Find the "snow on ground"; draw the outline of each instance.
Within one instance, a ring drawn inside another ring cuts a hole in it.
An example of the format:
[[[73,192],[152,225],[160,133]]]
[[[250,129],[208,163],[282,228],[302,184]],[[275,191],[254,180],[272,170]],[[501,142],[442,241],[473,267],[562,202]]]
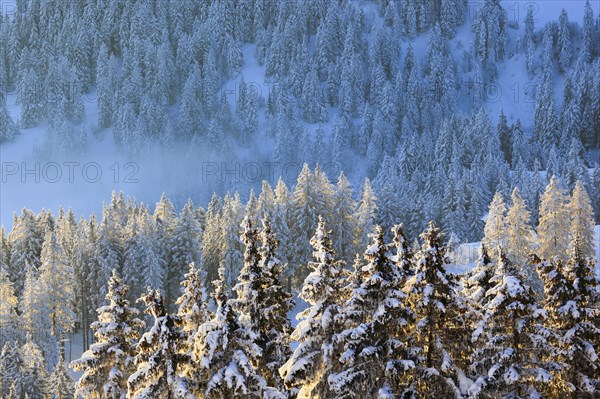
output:
[[[80,358],[83,353],[83,334],[80,332],[70,335],[65,345],[65,361],[68,365],[72,361]],[[84,372],[79,371],[75,371],[69,368],[70,374],[74,380],[78,380]]]

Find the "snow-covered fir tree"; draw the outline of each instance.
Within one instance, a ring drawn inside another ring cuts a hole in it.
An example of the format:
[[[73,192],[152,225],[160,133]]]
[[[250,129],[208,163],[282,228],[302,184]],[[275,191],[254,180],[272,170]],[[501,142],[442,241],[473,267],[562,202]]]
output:
[[[192,354],[194,339],[200,328],[205,322],[209,320],[208,301],[207,293],[202,281],[205,275],[197,269],[194,263],[191,263],[187,274],[181,284],[183,288],[183,292],[176,302],[178,309],[176,322],[181,331],[179,337],[178,347],[180,358],[179,366],[181,375],[187,378],[191,381],[190,390],[195,393],[200,385],[194,379],[197,369]]]
[[[18,299],[15,294],[13,285],[8,276],[7,270],[3,269],[0,269],[0,298],[2,298],[0,305],[0,345],[4,346],[5,343],[15,341],[20,330],[19,325],[18,326],[19,320],[17,312],[18,306]]]
[[[344,262],[337,260],[331,239],[324,220],[320,217],[315,234],[311,240],[315,261],[309,262],[308,267],[313,270],[306,278],[299,296],[311,306],[298,314],[297,318],[300,322],[291,336],[292,340],[297,341],[298,345],[290,358],[281,368],[280,372],[288,389],[299,389],[299,396],[322,396],[329,392],[328,377],[332,365],[328,350],[331,346],[333,334],[341,329],[336,319],[341,310],[340,306]]]
[[[484,236],[482,241],[486,246],[491,257],[495,259],[498,257],[498,249],[506,249],[508,242],[508,233],[506,215],[506,206],[500,192],[496,192],[490,204],[484,229]]]
[[[464,339],[466,332],[465,320],[467,307],[458,292],[456,277],[446,272],[446,249],[441,243],[442,233],[431,221],[429,226],[421,236],[423,240],[422,248],[415,256],[416,267],[415,274],[407,281],[405,289],[408,295],[408,302],[415,315],[415,322],[411,325],[410,338],[417,357],[416,366],[416,378],[411,388],[416,394],[434,397],[448,397],[457,395],[459,391],[458,370],[465,367],[462,359],[466,350]]]
[[[365,248],[369,244],[369,239],[368,235],[373,231],[376,221],[377,209],[376,202],[377,198],[372,188],[370,180],[366,178],[364,185],[360,201],[356,212],[357,222],[356,241],[357,239],[357,252],[361,253],[361,248]]]
[[[490,257],[487,250],[487,247],[482,243],[479,247],[478,251],[479,255],[474,268],[466,273],[463,277],[462,283],[464,292],[467,298],[473,302],[478,309],[484,308],[490,298],[486,294],[494,285],[491,280],[495,273],[495,263]]]
[[[355,238],[355,234],[357,227],[357,219],[355,215],[356,203],[353,197],[352,187],[342,171],[338,179],[334,196],[333,218],[337,222],[333,224],[333,233],[334,247],[339,257],[347,262],[351,260],[355,253],[355,248],[354,244]]]
[[[184,266],[193,263],[200,265],[202,257],[201,251],[202,229],[198,221],[195,216],[195,208],[190,199],[184,206],[179,216],[176,220],[173,228],[170,252],[170,260],[172,267],[168,269],[170,272],[165,281],[165,291],[170,294],[166,296],[167,305],[171,301],[170,297],[175,297],[179,291],[178,287],[174,287],[175,283],[179,284],[184,278],[184,274],[183,270]]]
[[[6,342],[3,346],[0,355],[0,394],[4,397],[9,397],[9,392],[15,383],[19,383],[21,378],[20,373],[22,365],[22,358],[16,343]]]
[[[127,379],[135,370],[134,358],[135,354],[135,345],[140,336],[138,331],[146,325],[136,317],[139,312],[136,308],[132,307],[127,299],[129,286],[123,284],[114,269],[112,276],[108,283],[107,304],[98,309],[98,320],[91,324],[91,328],[94,332],[97,341],[90,346],[89,350],[83,353],[81,358],[72,362],[69,366],[74,370],[84,372],[75,385],[77,395],[87,399],[127,399]]]
[[[526,55],[526,67],[529,75],[532,76],[534,71],[535,64],[534,53],[535,49],[534,34],[534,6],[532,5],[527,7],[527,11],[526,16],[524,20],[525,25],[524,44],[524,51]]]
[[[223,209],[220,221],[220,251],[221,255],[220,260],[220,266],[225,268],[227,286],[231,288],[235,285],[238,276],[242,267],[243,251],[243,245],[240,239],[240,228],[244,215],[244,209],[238,193],[237,192],[233,197],[227,194],[223,200]]]
[[[543,287],[535,269],[528,261],[530,255],[533,251],[534,237],[534,233],[532,228],[529,224],[530,214],[520,193],[516,187],[511,195],[512,203],[508,210],[506,217],[508,236],[508,241],[505,249],[506,255],[521,272],[525,284],[530,286],[539,296],[542,293]]]
[[[165,280],[165,258],[160,256],[159,252],[158,243],[152,229],[151,219],[147,209],[140,207],[135,207],[130,214],[126,228],[125,253],[123,265],[123,277],[125,281],[131,288],[129,299],[133,300],[142,294],[144,286],[149,286],[162,288]],[[172,237],[164,234],[165,239],[169,239]]]
[[[246,398],[285,399],[284,394],[273,388],[268,386],[265,379],[249,359],[257,359],[262,352],[260,347],[254,343],[256,335],[239,323],[238,318],[226,293],[225,276],[225,271],[222,266],[219,270],[219,279],[214,282],[215,287],[213,293],[217,308],[211,319],[203,324],[196,335],[194,342],[193,353],[199,368],[197,379],[201,384],[201,394],[208,399],[223,399],[241,396]]]
[[[36,273],[33,268],[29,268],[26,275],[23,292],[19,302],[20,324],[23,332],[30,338],[34,338],[39,345],[45,350],[47,360],[51,361],[55,361],[57,349],[57,342],[56,337],[52,335],[50,317],[50,309],[45,299],[45,294],[39,281]]]
[[[38,282],[43,293],[43,301],[48,312],[48,316],[50,321],[50,331],[52,335],[62,343],[66,333],[70,331],[75,321],[75,315],[73,307],[73,303],[75,299],[73,283],[74,284],[73,271],[68,262],[54,232],[49,231],[46,236],[42,249],[40,274]],[[64,358],[64,348],[61,343],[61,358]]]
[[[263,375],[269,385],[278,389],[283,392],[285,389],[279,373],[279,369],[291,355],[290,347],[290,335],[292,331],[291,323],[288,316],[294,305],[291,294],[285,290],[280,278],[284,266],[276,256],[279,243],[271,227],[270,220],[265,218],[262,222],[262,229],[259,234],[261,245],[259,249],[260,260],[258,266],[264,276],[263,278],[264,286],[260,288],[263,298],[259,301],[261,305],[261,314],[257,321],[261,324],[259,329],[263,350],[259,365]]]
[[[15,284],[16,295],[20,297],[23,291],[23,285],[25,281],[25,273],[31,268],[35,271],[39,270],[41,250],[45,231],[40,232],[36,224],[36,215],[31,211],[24,208],[19,216],[14,215],[13,228],[8,235],[7,239],[11,243],[10,250],[10,255],[8,258],[9,276]]]
[[[293,195],[292,219],[294,220],[294,229],[291,231],[294,238],[296,252],[292,262],[301,264],[310,258],[310,247],[309,243],[311,233],[316,230],[318,217],[322,216],[326,221],[330,220],[333,206],[333,188],[325,175],[318,167],[312,172],[307,164],[304,165],[298,177],[296,186]],[[309,271],[302,267],[296,274],[295,279],[296,286],[300,285],[301,281],[305,278]]]
[[[572,42],[570,29],[569,25],[568,16],[566,10],[562,9],[559,17],[558,34],[558,40],[557,44],[558,50],[558,64],[560,68],[563,72],[567,70],[571,63],[573,50],[572,46]]]
[[[190,386],[191,382],[186,378],[180,375],[180,354],[177,346],[181,341],[180,332],[175,323],[175,318],[167,313],[163,297],[160,291],[148,288],[148,292],[140,298],[146,304],[146,312],[154,317],[154,322],[149,331],[143,334],[136,347],[135,364],[138,370],[130,375],[127,381],[128,393],[128,398],[135,399],[148,399],[152,398],[161,399],[194,399]]]
[[[571,220],[569,231],[571,239],[571,251],[574,244],[578,245],[577,252],[584,257],[593,257],[595,252],[594,247],[594,239],[595,235],[594,228],[595,227],[593,210],[591,205],[589,196],[585,188],[579,180],[575,186],[573,193],[568,205],[568,209],[570,214]]]
[[[207,207],[205,218],[205,226],[203,236],[201,252],[202,256],[202,267],[206,274],[207,281],[213,281],[217,278],[219,265],[222,254],[220,250],[222,243],[222,232],[220,228],[221,218],[221,205],[219,197],[214,193]]]
[[[600,333],[594,325],[594,320],[598,319],[598,310],[593,302],[599,296],[588,297],[585,287],[581,292],[579,286],[585,286],[590,283],[589,276],[594,286],[593,273],[590,269],[590,264],[573,252],[566,268],[563,261],[558,258],[548,261],[542,261],[538,258],[534,258],[544,285],[545,296],[542,307],[547,311],[546,328],[553,333],[548,337],[552,350],[546,354],[548,358],[560,365],[556,377],[544,390],[549,397],[559,397],[563,395],[574,397],[590,398],[598,393],[598,374],[597,369],[594,365],[598,359],[596,342]],[[580,282],[574,275],[570,275],[574,267],[583,277]]]
[[[72,399],[74,396],[74,383],[64,362],[63,361],[59,361],[54,368],[49,378],[46,389],[48,397],[55,399]]]
[[[496,272],[491,281],[494,285],[487,293],[491,298],[483,309],[482,317],[472,335],[472,341],[478,343],[473,352],[470,368],[476,378],[475,383],[468,388],[469,397],[480,398],[494,396],[500,398],[520,398],[541,397],[542,388],[553,378],[551,373],[556,366],[551,361],[549,365],[539,356],[549,349],[542,324],[545,313],[537,304],[533,292],[530,287],[524,284],[524,278],[517,268],[508,260],[502,251],[500,251]]]
[[[396,394],[402,397],[414,392],[414,372],[417,354],[406,337],[414,317],[412,310],[407,305],[407,295],[402,290],[409,272],[398,266],[410,259],[403,259],[402,252],[396,255],[395,262],[390,255],[392,244],[385,244],[382,227],[377,226],[372,236],[372,242],[364,254],[367,264],[360,268],[358,285],[354,288],[340,315],[344,330],[333,336],[333,351],[332,360],[334,372],[328,377],[330,392],[337,397],[389,397]]]
[[[0,143],[11,141],[19,134],[19,130],[17,124],[13,120],[10,115],[7,108],[5,94],[0,95],[0,133]]]
[[[537,228],[538,246],[537,255],[543,259],[552,259],[555,255],[565,260],[567,256],[570,241],[569,236],[570,219],[569,210],[567,206],[568,198],[567,194],[559,187],[559,182],[555,175],[553,176],[540,200],[539,223]]]
[[[37,344],[28,338],[26,342],[19,349],[22,361],[20,371],[20,376],[14,381],[16,386],[18,386],[17,390],[20,394],[19,398],[28,398],[44,399],[46,395],[46,383],[49,377],[45,367],[45,361],[43,352]]]

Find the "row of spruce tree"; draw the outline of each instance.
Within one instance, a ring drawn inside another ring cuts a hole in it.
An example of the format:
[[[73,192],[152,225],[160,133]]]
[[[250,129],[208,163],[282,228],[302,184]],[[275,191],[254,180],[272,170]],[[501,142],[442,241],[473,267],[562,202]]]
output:
[[[531,397],[536,391],[544,397],[558,397],[569,393],[580,399],[597,395],[598,282],[593,270],[594,220],[588,195],[579,183],[569,199],[554,177],[544,193],[536,237],[528,222],[529,214],[516,189],[508,212],[499,193],[490,206],[481,254],[475,269],[461,276],[447,273],[447,248],[438,229],[430,224],[418,246],[409,244],[400,225],[392,228],[392,244],[387,244],[382,227],[374,227],[362,256],[356,256],[352,272],[337,253],[324,217],[319,217],[310,243],[315,260],[305,264],[309,272],[300,289],[300,297],[311,306],[297,316],[302,320],[293,333],[288,316],[293,305],[278,256],[279,240],[266,212],[259,217],[264,226],[260,232],[255,227],[254,213],[247,213],[241,221],[243,258],[237,259],[240,269],[234,278],[227,275],[226,262],[218,263],[216,278],[208,278],[209,266],[201,260],[200,272],[193,266],[183,278],[182,289],[171,292],[180,298],[170,307],[161,289],[165,283],[142,266],[126,285],[114,269],[106,287],[106,300],[99,305],[99,320],[90,326],[95,332],[95,344],[72,366],[85,372],[76,389],[85,398],[122,397],[128,390],[131,397],[281,397],[291,395],[329,397],[366,397],[378,394],[382,397],[423,397],[499,397]],[[57,396],[55,385],[71,393],[62,358],[61,342],[74,323],[78,304],[77,281],[64,253],[57,224],[47,217],[40,271],[29,266],[23,292],[18,300],[7,268],[0,273],[0,286],[4,299],[0,318],[5,351],[0,368],[4,396],[43,398],[43,392]],[[140,337],[145,322],[136,318],[138,310],[128,305],[141,295],[149,316],[154,317],[153,327]],[[216,281],[210,306],[203,284]],[[146,293],[136,291],[154,279],[156,285]],[[165,211],[163,199],[157,206],[158,214]],[[45,368],[57,364],[50,378]],[[292,353],[291,341],[299,343]]]
[[[331,237],[338,257],[350,264],[369,242],[368,235],[377,223],[382,225],[387,239],[391,239],[389,205],[377,198],[367,179],[358,201],[346,177],[341,174],[336,185],[332,185],[318,166],[314,171],[305,166],[295,186],[290,191],[281,178],[274,189],[265,181],[258,197],[251,193],[245,205],[238,194],[213,197],[205,210],[188,201],[178,213],[173,204],[164,194],[152,213],[147,205],[114,193],[109,204],[104,205],[100,222],[93,216],[77,220],[73,212],[60,210],[56,218],[47,210],[37,215],[26,209],[14,217],[13,228],[7,235],[3,228],[0,232],[0,265],[14,286],[19,312],[22,316],[21,330],[34,336],[51,363],[57,358],[56,339],[69,330],[74,319],[83,330],[84,350],[90,345],[89,325],[107,290],[107,283],[113,267],[131,288],[128,299],[132,301],[142,295],[145,285],[163,289],[167,306],[172,312],[185,271],[183,265],[202,262],[208,281],[215,281],[220,267],[224,267],[227,288],[235,286],[241,267],[244,249],[239,225],[248,216],[256,226],[264,216],[269,219],[280,243],[276,256],[285,264],[283,278],[289,292],[298,292],[309,270],[306,265],[311,256],[310,238],[317,225],[319,214],[332,228]],[[514,263],[523,265],[529,252],[539,247],[544,258],[567,253],[573,229],[583,238],[584,256],[594,256],[593,234],[586,233],[594,226],[592,209],[586,206],[590,201],[584,184],[576,183],[572,198],[554,177],[537,199],[541,205],[536,217],[532,217],[527,194],[515,189],[510,197],[512,204],[504,202],[509,198],[500,191],[495,195],[485,221],[480,221],[483,240],[493,253],[501,245]],[[462,242],[445,221],[458,219],[452,213],[441,218],[443,228],[449,230],[448,245],[453,249]],[[416,220],[414,215],[406,213],[398,220],[404,223]],[[528,284],[540,288],[540,280],[532,278]],[[406,227],[407,236],[414,236]],[[538,183],[544,178],[538,175]]]
[[[465,398],[596,397],[600,388],[596,350],[599,336],[600,289],[592,258],[584,258],[578,237],[573,238],[566,263],[558,256],[547,262],[532,254],[530,266],[516,267],[499,247],[496,259],[491,257],[483,243],[475,269],[462,276],[448,273],[443,234],[432,223],[422,235],[421,249],[413,252],[400,225],[394,226],[392,243],[386,243],[381,227],[376,227],[362,261],[358,255],[352,271],[337,257],[324,221],[321,217],[311,242],[314,259],[299,296],[310,306],[298,315],[300,322],[293,332],[288,315],[294,303],[279,280],[283,266],[275,256],[278,242],[266,218],[260,231],[245,217],[242,237],[245,247],[243,267],[232,293],[226,287],[224,271],[221,267],[210,306],[203,283],[205,275],[191,263],[175,313],[168,312],[161,290],[148,289],[140,298],[153,320],[148,331],[127,299],[128,288],[113,270],[105,305],[98,309],[99,320],[92,325],[97,341],[70,367],[84,372],[73,388],[61,360],[47,381],[40,350],[29,339],[20,349],[7,342],[3,349],[0,376],[8,398],[285,398],[294,397]],[[543,295],[529,287],[521,268],[535,265],[543,283]],[[297,342],[295,349],[290,349],[290,342]]]

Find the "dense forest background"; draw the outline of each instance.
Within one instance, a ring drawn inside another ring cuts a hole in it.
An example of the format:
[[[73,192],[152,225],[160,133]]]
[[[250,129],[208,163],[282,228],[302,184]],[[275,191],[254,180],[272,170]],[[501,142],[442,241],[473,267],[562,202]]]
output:
[[[496,190],[509,197],[513,187],[519,187],[536,221],[540,195],[553,174],[571,191],[580,179],[591,196],[596,215],[600,215],[599,152],[599,19],[590,4],[581,2],[583,21],[572,21],[564,10],[558,20],[536,25],[543,5],[505,9],[498,1],[484,1],[476,7],[464,1],[228,1],[96,1],[52,2],[19,0],[0,28],[0,79],[7,94],[0,103],[3,142],[23,140],[41,129],[43,138],[35,146],[35,159],[50,161],[85,159],[108,145],[132,163],[150,159],[159,167],[149,168],[148,182],[172,167],[181,171],[165,179],[181,181],[177,189],[168,187],[179,208],[189,196],[206,205],[213,192],[239,191],[244,197],[264,179],[275,185],[279,175],[300,171],[303,163],[319,167],[334,181],[343,170],[357,192],[366,176],[371,179],[380,204],[379,222],[388,227],[401,220],[411,235],[417,235],[431,219],[462,241],[480,240],[486,208]],[[238,178],[206,179],[206,161],[216,162],[220,174],[232,169]],[[249,182],[240,170],[255,161],[264,169],[261,175]],[[6,160],[15,148],[3,145]],[[278,165],[267,175],[267,163]],[[297,177],[292,174],[285,183],[292,185]]]

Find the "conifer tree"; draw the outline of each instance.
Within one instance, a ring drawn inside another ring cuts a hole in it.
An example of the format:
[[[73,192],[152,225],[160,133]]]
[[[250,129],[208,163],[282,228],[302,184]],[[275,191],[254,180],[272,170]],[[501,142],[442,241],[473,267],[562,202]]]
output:
[[[310,251],[308,242],[310,238],[310,232],[315,231],[317,223],[318,217],[322,216],[326,221],[331,219],[331,212],[333,205],[333,189],[325,174],[316,167],[313,173],[310,169],[307,163],[303,167],[298,177],[297,182],[294,192],[292,218],[295,227],[292,231],[296,252],[292,262],[299,264],[304,264],[310,257]],[[308,274],[308,270],[302,268],[296,273],[295,280],[296,285],[299,286],[300,282]]]
[[[20,386],[21,397],[28,398],[44,399],[46,393],[46,383],[49,377],[44,364],[49,360],[44,358],[44,354],[37,344],[28,338],[20,349],[22,361],[21,365],[20,374],[16,383]]]
[[[269,386],[276,388],[282,392],[286,391],[279,373],[279,369],[287,360],[291,354],[289,347],[292,328],[288,315],[294,305],[291,295],[284,288],[281,283],[280,278],[284,265],[277,259],[276,254],[279,243],[271,227],[269,219],[262,220],[263,226],[259,234],[261,245],[258,251],[260,259],[258,266],[261,270],[264,284],[261,288],[263,298],[259,299],[261,307],[261,317],[257,320],[261,324],[259,330],[263,349],[263,353],[259,363],[260,369]]]
[[[408,276],[414,274],[414,254],[410,245],[410,243],[405,234],[403,224],[399,224],[392,227],[393,243],[397,253],[392,258],[401,274]]]
[[[23,209],[19,216],[14,215],[13,227],[12,231],[8,234],[8,240],[11,244],[10,251],[10,255],[8,259],[9,271],[9,276],[15,285],[16,296],[20,297],[23,291],[23,287],[26,277],[26,273],[31,267],[34,272],[38,270],[40,266],[40,258],[42,245],[45,232],[40,236],[36,225],[36,219],[34,213],[27,209]]]
[[[108,293],[108,288],[107,284],[114,268],[119,273],[123,274],[124,248],[124,234],[123,230],[124,208],[123,199],[119,197],[113,192],[110,205],[103,207],[102,219],[98,234],[98,238],[94,246],[94,257],[98,263],[100,272],[98,276],[97,286],[100,288],[99,293],[101,299]]]
[[[56,365],[51,375],[50,375],[46,390],[49,397],[55,399],[72,399],[74,396],[74,383],[70,376],[64,361],[60,361]]]
[[[343,308],[340,318],[345,319],[345,329],[334,337],[334,364],[340,363],[341,370],[337,370],[328,377],[330,389],[338,397],[389,397],[396,392],[400,397],[414,393],[411,384],[414,380],[412,373],[415,367],[416,356],[410,341],[406,343],[406,337],[414,316],[406,301],[407,295],[402,291],[408,272],[397,265],[409,259],[401,259],[402,253],[398,254],[395,262],[391,258],[389,253],[392,245],[385,243],[382,229],[378,225],[372,235],[372,243],[363,255],[368,263],[359,269],[360,279]]]
[[[583,25],[582,44],[582,48],[581,52],[584,60],[589,63],[593,59],[594,53],[594,42],[593,33],[594,29],[593,24],[593,11],[591,6],[589,0],[587,0],[584,8]]]
[[[577,252],[584,257],[593,257],[595,253],[594,242],[595,233],[594,229],[595,225],[594,218],[589,196],[582,183],[578,181],[575,186],[572,196],[568,205],[571,221],[569,231],[571,239],[571,251],[576,250],[572,247],[578,244]]]
[[[183,288],[183,294],[177,299],[178,311],[176,321],[181,330],[179,343],[178,344],[180,360],[179,366],[181,371],[181,375],[192,381],[191,386],[192,391],[197,390],[200,385],[199,382],[194,382],[197,370],[192,354],[195,336],[203,324],[209,320],[208,302],[207,293],[202,281],[205,275],[198,270],[193,262],[189,265],[189,270],[181,284]]]
[[[151,221],[146,209],[136,208],[129,216],[129,221],[126,228],[127,238],[125,242],[125,253],[123,267],[124,280],[131,287],[130,300],[134,299],[142,293],[143,287],[148,285],[153,287],[162,288],[165,278],[164,259],[159,256],[157,242],[151,228]]]
[[[10,270],[10,248],[11,244],[8,239],[6,235],[6,231],[3,225],[0,228],[0,270],[1,270],[8,274]]]
[[[520,119],[517,119],[511,129],[511,155],[512,165],[515,166],[519,159],[524,162],[527,162],[528,156],[529,155],[526,150],[526,147],[524,133],[521,123]]]
[[[504,57],[506,36],[507,18],[506,11],[497,0],[486,0],[483,5],[478,11],[472,24],[475,35],[475,55],[477,59],[484,67],[487,76],[494,77],[497,71],[495,63]]]
[[[285,291],[279,282],[282,266],[275,256],[278,243],[271,229],[271,225],[268,219],[263,219],[263,228],[260,233],[253,226],[247,215],[243,223],[244,228],[243,239],[245,247],[244,260],[244,266],[240,272],[239,281],[235,288],[238,298],[232,301],[234,308],[238,312],[240,325],[252,332],[254,336],[253,341],[262,351],[260,357],[250,359],[265,378],[268,385],[283,390],[283,386],[278,370],[289,356],[289,335],[291,331],[291,326],[287,316],[293,305],[290,294]],[[259,233],[262,246],[258,243]]]
[[[471,369],[478,376],[476,381],[468,390],[470,397],[478,398],[493,395],[502,398],[521,398],[540,397],[542,388],[552,379],[551,371],[554,366],[543,361],[537,356],[547,350],[548,345],[541,326],[544,314],[536,303],[533,291],[523,283],[523,277],[516,267],[500,252],[496,272],[491,281],[495,286],[487,292],[492,298],[483,309],[484,313],[473,334],[472,340],[479,343],[472,355]]]
[[[352,195],[352,189],[345,175],[341,172],[338,180],[334,197],[334,201],[333,216],[335,221],[333,233],[334,247],[339,257],[349,263],[355,253],[355,234],[357,227],[357,220],[355,215],[356,203]]]
[[[360,252],[360,248],[365,248],[368,244],[369,240],[368,235],[373,231],[375,224],[377,210],[377,206],[376,204],[377,198],[373,190],[369,179],[365,179],[363,190],[356,214],[357,220],[357,229],[355,235],[357,242],[357,252]]]
[[[45,295],[36,273],[31,267],[27,269],[23,292],[19,302],[20,321],[20,325],[27,337],[35,340],[43,349],[46,355],[46,360],[50,362],[56,361],[57,351],[57,338],[52,333],[50,315],[51,311],[49,305],[45,299]]]
[[[43,300],[49,312],[50,326],[51,334],[62,342],[65,334],[71,330],[75,319],[75,315],[73,307],[73,303],[75,299],[73,285],[74,281],[72,269],[68,263],[62,248],[58,243],[56,235],[53,231],[49,231],[46,236],[42,249],[39,283],[44,294]],[[61,343],[61,358],[64,358],[64,348]]]
[[[311,123],[324,122],[327,120],[327,110],[324,96],[318,80],[316,68],[313,66],[305,77],[303,85],[302,98],[302,102],[303,116],[306,121]]]
[[[536,93],[536,102],[534,116],[534,138],[544,150],[549,152],[553,146],[560,142],[560,129],[556,107],[551,75],[548,70],[544,75],[543,80]],[[551,43],[551,37],[546,40]],[[548,32],[545,36],[552,36]],[[551,48],[546,51],[551,52]]]
[[[597,350],[600,333],[594,325],[594,320],[598,319],[598,311],[594,304],[594,300],[598,298],[597,292],[590,298],[585,289],[580,292],[579,287],[584,288],[590,282],[594,285],[593,272],[586,261],[577,256],[576,250],[572,252],[566,268],[561,259],[557,258],[550,261],[542,261],[535,256],[533,260],[537,265],[541,277],[544,282],[544,289],[545,297],[543,305],[548,314],[545,325],[547,329],[553,332],[549,339],[553,349],[548,355],[550,359],[560,364],[553,382],[546,387],[545,391],[548,397],[561,396],[583,398],[592,398],[594,394],[599,393],[598,383],[599,373],[594,364],[598,359]],[[579,280],[576,275],[581,273],[583,279]]]
[[[189,265],[192,263],[201,264],[202,255],[201,252],[202,229],[195,217],[195,208],[190,198],[183,208],[173,227],[170,253],[170,261],[172,266],[169,273],[165,277],[165,299],[167,304],[175,300],[179,292],[179,284],[184,278],[184,265]]]
[[[180,358],[178,347],[181,332],[177,328],[175,324],[175,318],[167,313],[162,294],[159,290],[154,291],[149,287],[147,293],[140,298],[146,305],[146,312],[154,317],[154,324],[148,332],[144,333],[136,347],[135,363],[138,369],[128,379],[127,383],[128,389],[128,396],[133,399],[195,399],[191,392],[190,381],[179,374]]]
[[[98,102],[99,118],[98,123],[100,128],[106,128],[110,126],[113,120],[113,98],[116,87],[115,74],[113,58],[109,56],[107,45],[102,45],[99,51],[98,55],[96,75],[96,87]]]
[[[18,383],[21,378],[20,373],[22,365],[22,358],[17,346],[15,343],[5,342],[0,353],[0,394],[3,397],[8,397],[10,391],[14,384]]]
[[[19,133],[18,125],[14,122],[9,113],[6,104],[6,99],[4,93],[0,96],[0,143],[8,142],[13,140]]]
[[[199,132],[201,127],[200,122],[201,112],[202,108],[198,99],[200,94],[200,80],[201,80],[199,68],[197,64],[194,64],[190,70],[189,75],[185,83],[182,94],[181,104],[179,109],[178,124],[179,131],[184,138],[190,139]]]
[[[286,285],[289,293],[292,289],[292,279],[298,266],[293,264],[292,260],[294,256],[294,251],[291,230],[289,224],[291,220],[292,202],[292,196],[282,178],[280,177],[274,190],[275,198],[275,212],[272,221],[273,229],[277,236],[280,242],[277,253],[277,255],[281,262],[286,265],[284,268],[282,278],[287,281]]]
[[[257,359],[263,351],[254,342],[256,336],[252,331],[245,328],[240,324],[225,291],[225,271],[222,266],[219,270],[219,278],[214,283],[215,287],[213,293],[217,308],[211,319],[202,325],[195,338],[193,352],[200,369],[198,379],[202,384],[202,396],[207,399],[226,399],[239,396],[251,399],[284,399],[284,395],[276,390],[268,386],[264,378],[253,365],[250,359]]]
[[[221,264],[225,269],[228,287],[233,287],[236,282],[242,266],[243,252],[243,245],[240,239],[240,228],[244,215],[244,209],[237,192],[233,197],[227,194],[223,200],[223,209],[220,222],[220,226],[221,234],[220,238],[221,252]]]
[[[411,387],[417,395],[429,397],[446,397],[454,395],[458,391],[457,368],[464,367],[462,358],[466,349],[462,341],[466,334],[465,324],[467,307],[457,292],[457,283],[454,277],[446,272],[446,248],[441,244],[442,234],[438,228],[430,221],[429,226],[421,236],[424,242],[421,249],[416,255],[416,273],[406,283],[405,290],[408,295],[408,302],[415,315],[415,322],[411,326],[410,338],[416,350],[416,378]]]
[[[488,254],[487,247],[482,242],[479,247],[479,255],[474,268],[470,271],[466,273],[463,279],[463,286],[466,297],[474,303],[476,308],[480,309],[484,308],[490,298],[486,294],[494,285],[491,280],[495,273],[495,264]]]
[[[537,230],[538,240],[538,256],[543,259],[549,260],[557,256],[565,261],[568,253],[569,239],[569,227],[570,223],[569,212],[567,206],[568,197],[559,186],[559,182],[557,178],[553,176],[540,200],[539,222]]]
[[[328,371],[332,364],[328,353],[325,349],[332,345],[332,338],[335,332],[339,331],[339,327],[336,321],[336,315],[340,313],[340,295],[343,285],[342,280],[344,263],[336,259],[332,241],[326,227],[324,219],[320,217],[315,234],[311,240],[315,261],[309,262],[308,267],[312,269],[311,273],[307,276],[299,296],[310,305],[307,309],[299,313],[296,318],[301,321],[292,334],[292,340],[297,341],[298,345],[291,357],[281,368],[280,372],[288,389],[300,388],[299,396],[322,395],[328,392]]]
[[[571,63],[572,55],[572,43],[570,35],[568,16],[566,11],[562,9],[559,19],[558,32],[558,63],[560,70],[564,73]]]
[[[171,307],[178,296],[178,286],[183,278],[184,270],[190,262],[180,263],[181,259],[175,259],[175,254],[179,248],[179,242],[175,241],[181,239],[180,235],[175,235],[175,229],[178,220],[173,203],[163,191],[159,201],[156,205],[152,218],[154,219],[154,230],[146,211],[140,219],[140,237],[136,239],[136,246],[141,245],[137,251],[141,258],[146,258],[147,269],[154,272],[155,278],[151,280],[147,278],[140,286],[150,286],[154,288],[165,288],[165,299],[167,307]],[[193,242],[194,237],[191,231],[189,239]],[[141,294],[138,289],[135,294]]]
[[[503,152],[505,160],[510,164],[512,164],[512,150],[511,143],[510,130],[508,126],[506,117],[501,109],[498,119],[497,127],[496,128],[497,132],[497,136],[499,137],[501,149]]]
[[[506,206],[501,193],[496,192],[489,207],[489,211],[486,220],[484,230],[484,236],[482,241],[485,245],[491,257],[495,259],[498,257],[498,249],[505,249],[508,242],[508,233],[506,217]]]
[[[533,230],[529,224],[530,214],[517,187],[512,191],[512,203],[508,211],[506,216],[508,239],[505,251],[507,256],[520,271],[524,279],[524,283],[530,286],[536,294],[541,294],[543,290],[543,286],[535,269],[528,261],[529,257],[533,250],[534,235]]]
[[[8,272],[0,267],[0,297],[2,300],[0,303],[0,345],[4,346],[5,342],[13,342],[16,340],[19,329],[18,322],[19,321],[17,313],[18,300],[14,292],[14,288],[13,284],[8,277]]]
[[[125,399],[127,395],[127,380],[131,373],[135,371],[134,359],[135,349],[135,342],[139,337],[138,330],[145,326],[144,322],[136,318],[138,310],[131,306],[127,299],[128,289],[114,270],[108,284],[108,291],[106,295],[107,305],[98,308],[98,321],[92,323],[91,328],[94,332],[97,341],[90,346],[89,350],[83,353],[81,358],[72,362],[69,366],[74,370],[84,372],[75,385],[76,394],[86,399]]]
[[[215,281],[217,277],[217,272],[220,265],[222,254],[220,250],[222,243],[221,216],[222,207],[219,197],[214,193],[208,205],[205,218],[206,220],[203,236],[201,251],[202,251],[202,267],[204,272],[206,272],[206,279],[208,282]]]

